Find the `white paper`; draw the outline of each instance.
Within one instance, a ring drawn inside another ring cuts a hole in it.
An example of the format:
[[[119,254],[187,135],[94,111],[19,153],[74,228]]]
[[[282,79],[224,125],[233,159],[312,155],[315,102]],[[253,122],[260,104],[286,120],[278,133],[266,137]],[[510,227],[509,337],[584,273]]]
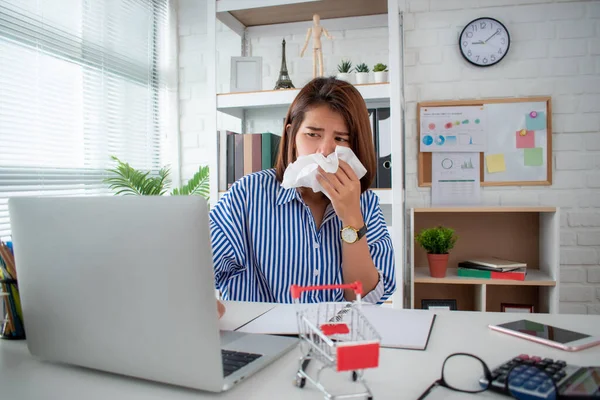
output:
[[[479,204],[481,199],[480,172],[480,158],[479,153],[432,153],[432,205],[466,205]]]
[[[435,313],[421,310],[400,310],[373,305],[362,304],[362,313],[370,322],[381,337],[381,347],[415,349],[422,350],[426,348],[435,315]],[[319,304],[308,305],[304,304],[299,305],[279,304],[274,308],[252,321],[238,329],[239,332],[267,334],[282,334],[295,335],[299,333],[297,316],[296,312],[307,307],[319,307]]]
[[[349,164],[359,179],[363,177],[367,171],[358,158],[350,148],[337,146],[334,152],[325,157],[323,154],[317,153],[299,157],[296,161],[289,165],[284,173],[282,187],[286,189],[297,187],[306,187],[310,188],[315,192],[322,192],[329,196],[318,181],[316,177],[318,173],[319,165],[325,172],[334,173],[338,170],[339,164],[339,160],[342,160]]]
[[[420,152],[482,152],[486,150],[486,142],[487,116],[484,106],[460,106],[456,107],[421,107],[420,112]]]

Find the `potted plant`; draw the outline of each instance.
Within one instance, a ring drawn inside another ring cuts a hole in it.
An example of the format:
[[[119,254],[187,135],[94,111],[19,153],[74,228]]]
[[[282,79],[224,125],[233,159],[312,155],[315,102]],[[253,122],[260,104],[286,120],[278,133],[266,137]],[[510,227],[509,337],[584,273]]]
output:
[[[365,84],[369,83],[369,68],[366,63],[362,63],[357,65],[355,69],[356,83],[359,84]]]
[[[373,68],[374,75],[374,79],[376,83],[383,83],[388,82],[388,74],[387,65],[381,63],[377,63]]]
[[[425,249],[427,253],[430,275],[437,278],[442,278],[446,276],[447,267],[450,250],[454,247],[457,237],[453,229],[441,226],[423,229],[416,235],[415,239],[419,245]]]
[[[343,60],[338,66],[338,72],[339,72],[336,77],[337,79],[344,80],[348,82],[351,82],[351,77],[352,65],[351,61],[347,60]]]
[[[138,195],[142,196],[155,195],[161,196],[167,194],[169,186],[171,182],[169,177],[170,173],[169,168],[163,168],[159,171],[157,176],[151,176],[149,171],[144,172],[133,168],[129,164],[122,161],[113,155],[111,158],[118,163],[116,168],[107,170],[110,176],[104,179],[104,183],[109,184],[110,189],[114,190],[116,195]],[[200,166],[199,169],[191,179],[185,185],[180,188],[174,188],[169,195],[200,195],[208,201],[210,197],[209,188],[209,166]]]

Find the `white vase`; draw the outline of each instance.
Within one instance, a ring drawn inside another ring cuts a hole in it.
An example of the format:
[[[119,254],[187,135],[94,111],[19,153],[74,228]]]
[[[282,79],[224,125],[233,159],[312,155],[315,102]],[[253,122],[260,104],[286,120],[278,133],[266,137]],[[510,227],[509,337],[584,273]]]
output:
[[[356,72],[355,75],[357,84],[365,84],[369,83],[369,73],[367,72]]]
[[[374,77],[375,83],[384,83],[388,82],[388,71],[377,71],[379,72],[374,72]]]
[[[348,73],[338,73],[336,76],[337,79],[347,81],[345,82],[352,83],[352,74]]]

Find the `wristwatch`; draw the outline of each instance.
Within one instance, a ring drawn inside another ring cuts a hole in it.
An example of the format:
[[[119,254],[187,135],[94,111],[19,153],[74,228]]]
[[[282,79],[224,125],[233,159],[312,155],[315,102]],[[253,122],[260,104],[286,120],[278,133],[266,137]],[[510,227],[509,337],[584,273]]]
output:
[[[356,242],[362,238],[367,232],[367,228],[365,223],[362,228],[358,229],[358,230],[350,226],[347,226],[341,229],[340,233],[341,239],[345,242],[350,244]]]

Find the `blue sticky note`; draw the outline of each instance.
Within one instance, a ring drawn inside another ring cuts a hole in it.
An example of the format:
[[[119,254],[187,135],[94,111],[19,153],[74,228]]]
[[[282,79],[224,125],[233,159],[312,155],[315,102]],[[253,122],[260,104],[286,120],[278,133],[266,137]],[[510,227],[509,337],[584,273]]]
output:
[[[533,111],[530,113],[526,114],[526,130],[542,130],[546,129],[546,116],[545,112],[537,112]]]

